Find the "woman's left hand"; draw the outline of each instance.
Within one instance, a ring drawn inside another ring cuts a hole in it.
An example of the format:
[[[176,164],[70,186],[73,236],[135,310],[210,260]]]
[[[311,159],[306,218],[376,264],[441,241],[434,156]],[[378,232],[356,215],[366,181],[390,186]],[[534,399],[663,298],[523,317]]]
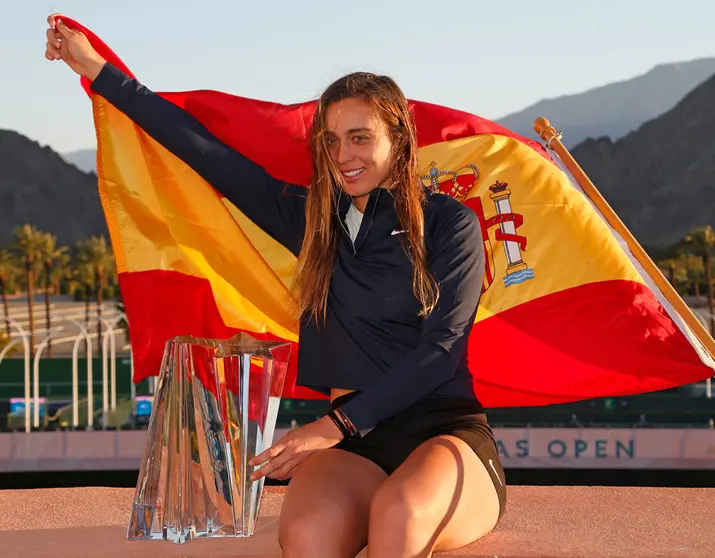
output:
[[[263,464],[258,470],[252,473],[250,478],[253,482],[265,476],[279,480],[283,480],[292,476],[294,470],[311,455],[317,451],[333,447],[343,439],[343,435],[330,417],[326,416],[318,420],[292,430],[283,437],[274,445],[249,461],[251,467]]]

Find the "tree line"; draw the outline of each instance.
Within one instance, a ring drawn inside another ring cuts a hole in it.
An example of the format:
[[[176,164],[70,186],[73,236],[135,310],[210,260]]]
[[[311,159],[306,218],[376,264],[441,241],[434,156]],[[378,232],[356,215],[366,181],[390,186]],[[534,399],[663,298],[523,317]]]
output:
[[[649,255],[662,271],[670,283],[681,296],[689,295],[699,297],[705,295],[709,314],[709,328],[711,335],[715,335],[715,318],[713,308],[713,252],[715,248],[715,232],[709,224],[692,230],[681,239],[670,245],[665,247],[649,250]]]
[[[78,300],[85,300],[85,326],[89,331],[91,317],[90,304],[93,299],[96,304],[96,328],[98,339],[98,352],[101,351],[102,326],[101,321],[102,301],[119,297],[115,262],[111,247],[104,236],[93,236],[79,241],[72,247],[59,245],[55,234],[42,231],[29,223],[13,229],[13,243],[0,249],[0,292],[2,296],[4,329],[0,334],[0,349],[10,342],[12,327],[9,317],[9,296],[19,293],[26,293],[29,318],[28,330],[32,348],[36,346],[36,325],[34,317],[35,294],[44,292],[45,320],[45,331],[49,332],[51,328],[50,296],[60,294],[67,294]],[[48,356],[52,354],[51,339],[47,345]]]

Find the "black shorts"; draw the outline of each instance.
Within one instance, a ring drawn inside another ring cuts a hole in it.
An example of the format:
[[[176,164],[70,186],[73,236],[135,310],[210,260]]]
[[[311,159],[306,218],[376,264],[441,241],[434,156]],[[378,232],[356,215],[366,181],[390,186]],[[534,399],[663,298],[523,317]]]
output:
[[[430,438],[440,435],[449,435],[457,437],[468,444],[483,463],[488,472],[497,491],[499,502],[499,519],[503,515],[506,502],[505,474],[499,458],[497,446],[492,432],[480,403],[473,400],[453,398],[434,398],[422,400],[405,410],[377,425],[363,438],[342,440],[335,448],[351,452],[369,459],[379,466],[389,475],[399,467],[414,449]],[[353,392],[336,398],[331,405],[334,409],[343,404],[357,394]]]

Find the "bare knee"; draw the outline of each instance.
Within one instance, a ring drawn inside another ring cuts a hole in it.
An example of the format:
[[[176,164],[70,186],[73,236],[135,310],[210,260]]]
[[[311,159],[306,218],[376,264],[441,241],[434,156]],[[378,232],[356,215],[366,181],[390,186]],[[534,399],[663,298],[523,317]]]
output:
[[[315,558],[328,556],[353,558],[365,545],[367,541],[360,538],[356,524],[343,510],[326,503],[320,509],[306,510],[301,515],[281,516],[279,523],[279,532],[278,541],[285,558]]]
[[[427,510],[401,485],[397,483],[385,483],[376,493],[370,508],[369,530],[371,537],[383,533],[392,538],[397,536],[413,540],[415,536],[419,537],[420,533],[425,534],[422,528],[427,517]]]
[[[300,466],[290,483],[283,502],[279,526],[279,543],[286,558],[303,557],[354,557],[367,543],[369,506],[373,495],[385,477],[384,472],[378,467],[359,456],[338,450],[328,450],[318,453]]]
[[[368,512],[372,493],[379,485],[381,478],[373,478],[363,470],[355,468],[355,461],[361,458],[335,450],[311,458],[301,466],[292,479],[284,500],[279,523],[279,542],[285,558],[344,557],[354,558],[367,543]],[[341,478],[344,472],[353,473],[347,478]],[[360,484],[349,484],[355,480]]]
[[[317,557],[321,554],[317,543],[321,540],[318,534],[320,517],[313,513],[313,517],[281,517],[279,521],[279,530],[278,541],[285,557],[289,558],[301,556],[306,556],[306,558]]]

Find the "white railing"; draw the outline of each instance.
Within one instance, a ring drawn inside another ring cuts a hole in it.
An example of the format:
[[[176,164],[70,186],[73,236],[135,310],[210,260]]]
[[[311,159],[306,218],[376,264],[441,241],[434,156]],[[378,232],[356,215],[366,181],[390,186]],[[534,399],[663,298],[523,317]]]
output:
[[[10,341],[0,352],[0,365],[10,352],[21,343],[24,347],[24,398],[25,432],[31,432],[32,428],[40,428],[40,368],[43,353],[50,343],[56,344],[72,342],[72,405],[73,409],[72,425],[75,430],[79,427],[79,350],[83,340],[87,351],[87,427],[92,429],[94,421],[92,337],[97,337],[98,333],[90,333],[84,321],[84,314],[77,314],[76,308],[73,315],[61,315],[66,312],[54,313],[50,316],[51,322],[68,322],[77,328],[77,334],[73,335],[60,326],[49,332],[35,348],[30,346],[29,334],[23,327],[24,323],[12,316],[7,316],[6,320],[16,331],[11,334]],[[119,322],[128,319],[124,313],[118,313],[106,318],[98,318],[105,330],[102,342],[102,358],[103,376],[102,381],[104,424],[109,409],[115,410],[117,405],[116,370],[117,353],[115,335],[125,332],[124,328],[116,328]],[[132,406],[136,400],[136,387],[133,382],[134,364],[131,346],[127,344],[121,348],[129,351],[130,361],[130,389]],[[36,330],[35,333],[43,333],[47,330]],[[60,338],[61,333],[69,336]]]
[[[0,351],[0,364],[4,358],[13,347],[21,342],[21,339],[13,339],[8,343],[2,351]]]
[[[108,375],[108,361],[111,369],[111,381],[109,382],[111,387],[111,399],[110,406],[111,410],[116,410],[116,349],[115,334],[118,332],[114,329],[119,322],[126,319],[126,314],[120,313],[111,319],[107,319],[99,318],[106,330],[106,335],[104,336],[102,350],[103,376],[103,412],[106,420],[108,408],[108,395],[107,391]],[[111,357],[108,357],[109,347],[111,345]]]
[[[18,332],[22,340],[24,348],[24,392],[25,430],[28,434],[31,430],[30,401],[30,391],[31,387],[30,368],[31,349],[29,336],[18,322],[13,318],[9,316],[6,316],[6,321],[10,323]]]
[[[39,369],[40,357],[45,348],[55,334],[53,333],[49,333],[38,346],[34,356],[33,369],[33,385],[34,389],[33,392],[34,404],[33,408],[34,410],[33,425],[35,428],[39,428],[39,413],[40,409],[39,400]]]
[[[83,323],[76,320],[72,317],[64,317],[65,320],[70,322],[80,330],[74,342],[72,357],[72,378],[73,428],[77,429],[79,425],[79,375],[78,364],[79,348],[83,339],[85,342],[87,358],[87,391],[88,425],[90,428],[93,424],[93,381],[92,358],[92,346],[91,337]]]

